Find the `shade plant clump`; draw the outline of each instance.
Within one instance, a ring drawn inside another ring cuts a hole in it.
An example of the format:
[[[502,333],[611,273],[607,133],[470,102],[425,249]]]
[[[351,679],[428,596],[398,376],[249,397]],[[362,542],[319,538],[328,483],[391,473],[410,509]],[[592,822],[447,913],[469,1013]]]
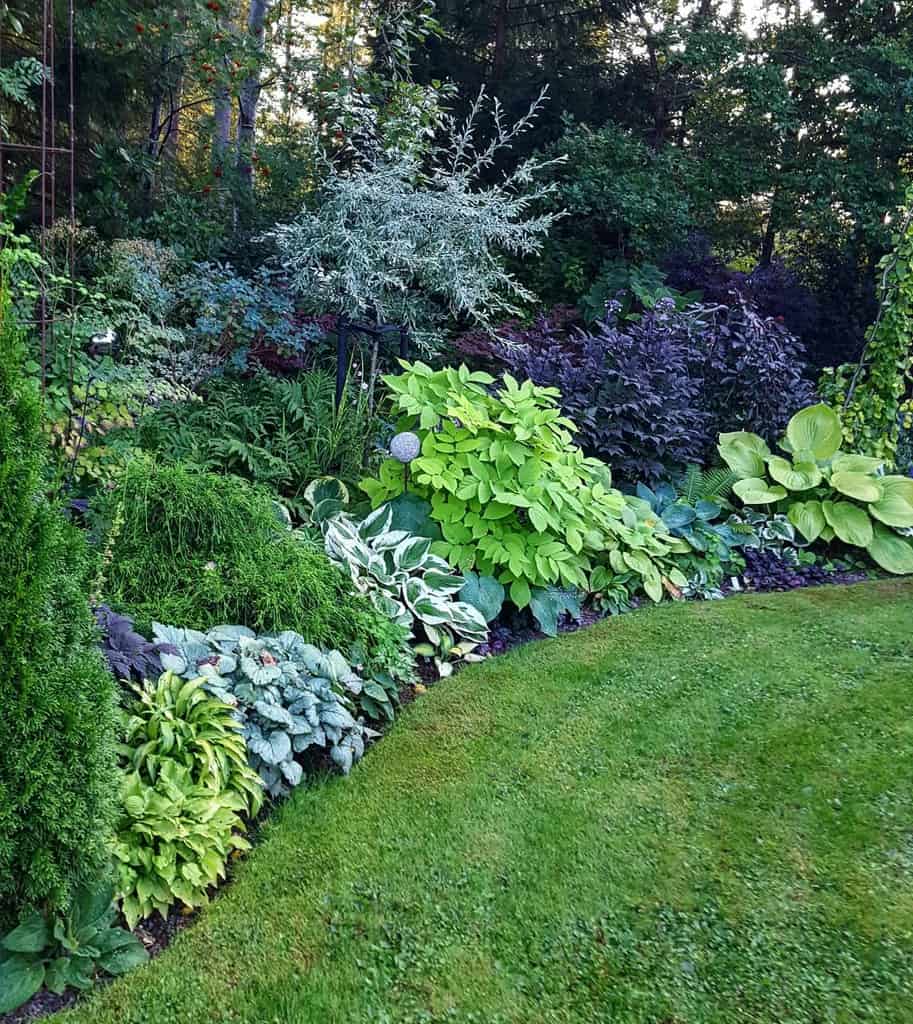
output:
[[[671,300],[661,300],[636,322],[620,322],[617,304],[610,307],[607,316],[588,331],[544,329],[540,322],[526,335],[508,337],[493,344],[501,363],[516,375],[561,390],[561,409],[579,426],[579,442],[586,452],[609,462],[620,480],[654,485],[690,462],[705,462],[721,429],[749,426],[772,443],[782,432],[790,415],[811,401],[813,392],[805,377],[801,346],[780,322],[762,316],[743,300],[731,306],[697,304],[679,310]]]
[[[204,633],[156,624],[156,636],[174,646],[176,653],[163,656],[167,666],[184,678],[198,679],[207,690],[235,709],[251,760],[270,796],[286,795],[304,776],[300,755],[312,748],[326,749],[331,761],[347,773],[364,752],[367,741],[378,734],[351,714],[357,698],[365,689],[384,699],[375,683],[361,679],[338,650],[325,651],[305,642],[301,635],[289,630],[274,636],[258,636],[245,627],[221,626]]]
[[[913,542],[903,532],[913,527],[913,478],[883,474],[884,459],[841,452],[843,433],[839,415],[827,405],[819,404],[804,408],[790,419],[783,444],[785,455],[773,454],[762,437],[743,430],[720,435],[719,454],[740,479],[733,486],[734,493],[747,506],[768,506],[787,515],[794,527],[809,542],[839,542],[849,547],[864,549],[874,562],[887,572],[901,574],[913,572]]]
[[[135,935],[115,923],[118,913],[113,887],[108,881],[97,881],[77,889],[68,908],[49,911],[33,910],[13,929],[0,940],[0,1014],[16,1009],[44,987],[59,996],[69,988],[86,991],[92,987],[98,975],[118,976],[148,960],[147,950]]]
[[[672,553],[687,546],[671,537],[660,520],[641,505],[633,504],[612,487],[608,466],[586,455],[573,442],[574,424],[557,408],[558,391],[505,375],[498,386],[490,375],[463,366],[435,371],[418,361],[405,365],[402,375],[385,379],[402,414],[399,427],[416,431],[421,439],[421,455],[410,465],[416,493],[429,501],[431,518],[440,526],[442,537],[431,548],[453,566],[496,577],[518,609],[530,605],[536,591],[556,586],[591,591],[593,571],[633,571],[652,600],[661,601],[665,580],[685,580],[671,562]],[[403,492],[402,465],[391,459],[381,465],[379,477],[361,482],[375,505]]]

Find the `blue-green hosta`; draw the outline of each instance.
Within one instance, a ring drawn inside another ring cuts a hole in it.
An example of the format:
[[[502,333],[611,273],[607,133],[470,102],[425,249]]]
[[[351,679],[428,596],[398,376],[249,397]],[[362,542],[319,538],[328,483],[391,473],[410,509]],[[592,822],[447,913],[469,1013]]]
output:
[[[381,699],[388,699],[378,682],[364,682],[338,651],[322,651],[291,630],[274,636],[259,636],[242,626],[219,626],[205,633],[153,624],[157,641],[175,646],[177,654],[162,654],[163,667],[188,679],[202,678],[208,691],[236,707],[252,766],[258,771],[270,795],[282,796],[303,779],[303,769],[296,756],[314,746],[327,749],[333,762],[346,774],[364,752],[366,742],[377,734],[352,715],[353,699],[364,690]]]
[[[462,571],[494,576],[508,589],[511,600],[520,608],[529,605],[535,588],[599,590],[599,581],[614,572],[633,571],[653,601],[662,599],[665,581],[677,583],[667,556],[688,546],[669,535],[659,518],[638,507],[613,487],[607,465],[585,456],[573,440],[574,424],[560,413],[557,389],[540,387],[505,375],[495,388],[494,378],[462,367],[436,371],[418,361],[404,366],[403,374],[384,378],[402,415],[398,428],[416,432],[422,440],[421,454],[411,465],[413,491],[430,502],[432,519],[441,527],[442,539],[433,543],[432,550]],[[375,506],[403,492],[403,467],[393,459],[382,464],[378,479],[361,482]]]
[[[732,490],[747,505],[770,505],[787,514],[789,520],[808,542],[837,540],[864,549],[883,570],[898,574],[913,573],[913,543],[899,531],[913,527],[913,478],[883,474],[884,464],[882,459],[841,452],[842,429],[838,413],[823,403],[802,410],[790,420],[782,446],[785,455],[773,454],[761,437],[747,432],[722,433],[718,450],[726,463],[740,478]]]
[[[449,564],[431,551],[432,540],[392,528],[393,509],[383,505],[360,522],[348,514],[338,513],[323,523],[325,550],[331,561],[349,574],[356,589],[367,596],[378,609],[414,634],[418,623],[429,645],[420,644],[417,650],[435,657],[441,674],[448,674],[451,660],[462,658],[472,661],[474,648],[487,639],[488,631],[486,619],[472,604],[456,599],[465,582],[462,576],[453,572]]]

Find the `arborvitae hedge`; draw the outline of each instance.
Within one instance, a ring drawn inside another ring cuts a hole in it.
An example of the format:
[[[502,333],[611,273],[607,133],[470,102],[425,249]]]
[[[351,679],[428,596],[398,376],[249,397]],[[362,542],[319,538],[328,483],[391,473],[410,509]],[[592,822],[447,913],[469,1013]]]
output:
[[[95,645],[93,622],[82,585],[85,555],[82,538],[45,499],[41,488],[45,454],[41,427],[42,407],[37,387],[23,375],[23,347],[5,296],[0,295],[0,636],[0,925],[8,923],[27,903],[65,902],[73,886],[105,869],[117,795],[115,752],[116,688]]]

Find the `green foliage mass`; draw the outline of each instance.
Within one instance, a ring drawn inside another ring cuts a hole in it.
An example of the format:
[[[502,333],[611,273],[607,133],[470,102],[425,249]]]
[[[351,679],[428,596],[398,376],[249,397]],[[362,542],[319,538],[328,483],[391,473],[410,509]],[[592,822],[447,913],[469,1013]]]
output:
[[[363,754],[367,740],[377,735],[349,712],[358,696],[372,688],[385,698],[377,684],[365,683],[337,650],[321,651],[291,630],[275,636],[258,637],[245,627],[222,625],[206,633],[158,625],[155,637],[176,647],[177,654],[162,654],[163,663],[186,678],[194,678],[220,699],[236,706],[250,758],[271,797],[285,795],[305,777],[298,756],[314,747],[324,749],[345,774]]]
[[[148,953],[138,938],[128,931],[113,924],[117,914],[113,888],[106,880],[81,888],[75,895],[69,909],[48,914],[35,910],[24,916],[18,925],[0,941],[0,1014],[16,1009],[44,986],[56,994],[61,994],[69,987],[85,990],[91,988],[99,971],[115,977],[148,960]]]
[[[377,509],[360,522],[348,514],[339,512],[323,523],[325,550],[331,561],[349,574],[357,590],[367,595],[379,611],[409,630],[411,637],[417,631],[424,634],[433,656],[437,656],[441,666],[463,656],[470,656],[475,647],[488,638],[487,620],[474,605],[456,597],[464,585],[464,577],[454,573],[449,563],[431,551],[432,540],[392,528],[394,509],[388,505]],[[427,652],[424,644],[420,653]]]
[[[234,850],[247,850],[251,846],[241,834],[244,828],[242,816],[246,803],[244,796],[226,789],[215,791],[205,783],[195,781],[191,769],[175,758],[162,759],[153,782],[145,771],[134,771],[124,775],[121,793],[123,814],[113,849],[118,869],[118,892],[123,912],[129,926],[157,911],[164,917],[178,900],[188,908],[208,903],[208,890],[225,877],[228,858]]]
[[[802,409],[788,423],[784,448],[790,458],[771,453],[764,439],[748,432],[722,433],[718,450],[727,465],[740,477],[732,490],[747,505],[769,505],[788,515],[789,520],[808,542],[836,540],[848,545],[863,548],[882,569],[897,574],[913,573],[913,542],[896,531],[913,528],[913,479],[896,475],[878,475],[885,463],[878,457],[843,453],[839,449],[843,435],[839,415],[827,405],[819,404]]]
[[[263,372],[247,380],[224,378],[207,384],[203,402],[176,402],[163,404],[143,418],[134,434],[141,448],[177,460],[191,461],[212,472],[229,473],[251,479],[279,493],[290,507],[300,514],[304,489],[314,478],[331,474],[353,484],[361,474],[374,426],[361,391],[337,413],[335,406],[335,383],[330,373],[310,372],[293,379],[279,379]]]
[[[123,717],[123,739],[119,751],[123,760],[154,783],[163,764],[170,760],[176,760],[189,769],[195,782],[208,786],[215,792],[230,791],[243,797],[247,813],[256,814],[262,805],[262,786],[256,773],[248,766],[246,749],[239,722],[233,716],[233,706],[206,692],[203,678],[186,680],[171,672],[164,672],[157,681],[145,680],[143,685],[132,687],[137,697]]]
[[[20,907],[32,903],[65,904],[75,887],[94,878],[107,861],[107,844],[115,812],[116,782],[114,770],[115,686],[94,644],[94,626],[82,587],[85,557],[80,537],[44,499],[41,490],[46,455],[41,432],[42,407],[36,386],[25,380],[20,340],[4,294],[0,298],[0,535],[3,539],[4,568],[0,576],[0,890],[0,923],[11,923]]]
[[[494,576],[509,588],[510,598],[520,609],[530,604],[533,588],[555,586],[591,591],[592,572],[634,572],[653,601],[661,601],[665,580],[684,586],[685,579],[671,564],[672,553],[688,551],[686,543],[674,539],[646,502],[628,499],[612,487],[609,469],[597,459],[587,458],[573,442],[574,424],[560,414],[557,389],[518,383],[507,374],[495,392],[488,389],[495,381],[486,373],[471,373],[465,366],[434,371],[420,362],[405,365],[405,373],[385,379],[403,416],[400,427],[419,432],[422,453],[411,465],[413,489],[431,502],[431,518],[440,524],[442,537],[432,548],[453,566]],[[403,491],[403,467],[391,459],[381,466],[380,479],[361,482],[375,505]]]
[[[473,665],[420,700],[345,785],[334,779],[303,788],[285,805],[231,887],[150,966],[106,987],[60,1020],[66,1024],[149,1024],[199,1024],[222,1022],[395,1022],[399,1024],[824,1024],[900,1024],[909,1020],[911,992],[910,822],[913,818],[913,747],[910,743],[910,623],[913,618],[913,578],[655,607]]]
[[[206,630],[219,623],[236,622],[262,633],[293,629],[313,643],[346,651],[358,646],[371,668],[408,672],[405,632],[376,611],[319,549],[304,544],[284,528],[277,517],[275,504],[267,493],[241,479],[203,472],[185,464],[158,465],[139,459],[129,466],[117,490],[99,498],[96,507],[99,516],[115,524],[109,531],[106,596],[110,604],[130,612],[144,631],[156,620]]]
[[[906,191],[906,211],[899,230],[893,238],[894,250],[882,259],[879,268],[881,287],[879,314],[867,332],[865,345],[859,364],[841,366],[825,374],[823,385],[825,395],[832,401],[841,404],[844,437],[849,449],[892,461],[897,450],[901,423],[909,429],[913,415],[913,402],[903,400],[909,389],[913,364],[913,184]]]
[[[656,151],[623,126],[611,123],[597,129],[567,123],[565,134],[546,151],[551,158],[566,154],[566,161],[550,165],[549,179],[556,189],[545,201],[553,212],[565,211],[566,216],[556,222],[550,234],[550,243],[533,270],[535,285],[544,299],[551,302],[574,301],[591,286],[600,273],[610,282],[601,288],[606,298],[613,298],[621,283],[611,290],[612,258],[628,256],[640,260],[656,256],[685,238],[695,221],[689,196],[691,171],[687,157],[671,147]],[[653,290],[663,282],[661,275]]]

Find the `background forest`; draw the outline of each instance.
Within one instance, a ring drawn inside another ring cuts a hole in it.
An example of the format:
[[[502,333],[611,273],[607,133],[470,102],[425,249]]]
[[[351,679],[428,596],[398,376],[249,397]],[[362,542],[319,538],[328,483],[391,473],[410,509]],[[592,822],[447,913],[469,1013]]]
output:
[[[766,314],[781,316],[819,368],[858,356],[865,327],[874,317],[876,266],[891,242],[887,216],[901,205],[913,142],[913,13],[907,5],[879,0],[743,3],[562,0],[470,2],[269,0],[123,4],[96,0],[77,4],[75,80],[78,218],[103,239],[145,237],[179,247],[190,258],[226,261],[247,270],[264,252],[252,239],[313,201],[327,174],[351,160],[348,133],[368,105],[375,106],[388,143],[436,97],[460,114],[467,112],[482,88],[500,100],[507,122],[521,117],[544,88],[548,91],[535,122],[483,172],[490,181],[535,152],[567,158],[545,171],[551,188],[540,207],[567,214],[555,224],[541,260],[519,262],[519,276],[545,307],[584,301],[598,309],[620,286],[634,284],[646,294],[663,284],[715,298],[736,280]],[[6,13],[3,44],[5,60],[38,52],[38,4]],[[34,141],[36,110],[6,102],[9,139]],[[65,133],[65,15],[61,6],[58,24],[58,115]],[[25,162],[8,154],[5,175],[14,182]]]

